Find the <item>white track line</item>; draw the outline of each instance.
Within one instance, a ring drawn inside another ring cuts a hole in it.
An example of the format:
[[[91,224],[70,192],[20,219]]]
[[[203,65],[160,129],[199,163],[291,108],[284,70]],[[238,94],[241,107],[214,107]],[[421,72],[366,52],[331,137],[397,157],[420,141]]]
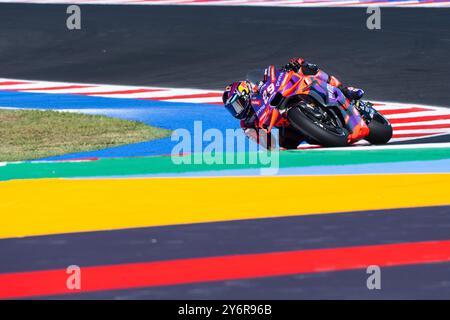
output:
[[[120,0],[0,0],[0,3],[25,3],[48,4],[81,4],[92,5],[96,4],[109,5],[175,5],[204,6],[253,6],[276,7],[334,7],[338,6],[347,7],[366,7],[370,6],[387,7],[446,7],[450,6],[450,1],[443,2],[425,3],[418,1],[404,0],[406,1],[386,1],[373,3],[373,4],[362,1],[335,0],[313,1],[299,1],[277,0],[270,0],[266,1],[256,0],[212,0],[208,1],[184,0],[144,1]]]
[[[436,143],[430,144],[428,143],[420,144],[392,145],[378,145],[380,146],[373,145],[361,146],[355,145],[347,147],[329,148],[325,148],[327,149],[322,148],[308,149],[309,150],[326,151],[330,150],[331,151],[355,151],[378,150],[384,150],[407,149],[418,149],[441,148],[450,148],[450,142],[446,142],[444,143]]]

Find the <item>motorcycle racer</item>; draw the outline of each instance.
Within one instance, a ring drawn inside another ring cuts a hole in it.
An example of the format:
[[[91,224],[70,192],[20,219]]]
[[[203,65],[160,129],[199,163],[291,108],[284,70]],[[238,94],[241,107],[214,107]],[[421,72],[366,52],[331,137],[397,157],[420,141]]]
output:
[[[270,148],[270,138],[260,139],[260,132],[258,129],[258,117],[255,113],[251,105],[252,98],[259,96],[259,88],[267,82],[269,70],[275,68],[271,65],[264,73],[264,77],[257,85],[248,80],[235,82],[226,87],[222,98],[225,108],[236,118],[240,120],[241,127],[249,138],[253,140],[267,148]],[[346,97],[350,100],[360,100],[365,92],[361,89],[344,86],[336,77],[325,74],[314,64],[307,62],[301,58],[293,58],[280,70],[287,71],[293,71],[302,76],[316,75],[322,73],[328,77],[327,82],[331,85],[339,88]],[[288,149],[296,148],[300,142],[298,138],[298,132],[293,132],[289,127],[278,124],[279,129],[279,143],[281,147]]]

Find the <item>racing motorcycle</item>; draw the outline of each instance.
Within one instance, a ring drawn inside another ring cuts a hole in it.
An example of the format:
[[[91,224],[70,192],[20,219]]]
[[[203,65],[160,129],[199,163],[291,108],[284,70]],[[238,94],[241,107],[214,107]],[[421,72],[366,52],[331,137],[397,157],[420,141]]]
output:
[[[347,146],[363,139],[372,144],[385,144],[392,138],[392,127],[388,120],[374,108],[373,104],[367,101],[351,101],[344,95],[340,89],[327,83],[328,74],[320,70],[316,75],[304,76],[293,71],[277,70],[271,65],[265,72],[265,82],[260,85],[258,95],[252,97],[251,103],[259,122],[259,128],[263,128],[269,134],[274,126],[283,130],[288,130],[289,134],[280,135],[280,146],[287,148],[296,148],[302,140],[309,143],[329,147]]]

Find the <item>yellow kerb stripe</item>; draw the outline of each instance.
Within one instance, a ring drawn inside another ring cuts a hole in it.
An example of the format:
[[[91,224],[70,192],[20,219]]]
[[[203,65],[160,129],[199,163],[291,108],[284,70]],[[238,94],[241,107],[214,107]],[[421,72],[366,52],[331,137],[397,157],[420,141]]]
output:
[[[404,174],[398,175],[309,176],[273,177],[170,178],[114,179],[79,180],[50,179],[9,181],[0,183],[0,211],[1,217],[0,238],[64,233],[164,225],[286,216],[422,206],[445,205],[450,204],[450,174]]]

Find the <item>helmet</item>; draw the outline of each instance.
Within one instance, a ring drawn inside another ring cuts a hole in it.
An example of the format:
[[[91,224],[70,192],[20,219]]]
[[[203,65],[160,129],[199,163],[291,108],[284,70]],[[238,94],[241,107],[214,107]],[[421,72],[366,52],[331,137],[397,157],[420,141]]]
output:
[[[248,114],[251,108],[251,97],[250,93],[252,89],[252,84],[246,81],[242,81],[240,82],[236,82],[227,86],[224,93],[222,98],[225,108],[230,112],[232,116],[238,119],[244,119]]]

